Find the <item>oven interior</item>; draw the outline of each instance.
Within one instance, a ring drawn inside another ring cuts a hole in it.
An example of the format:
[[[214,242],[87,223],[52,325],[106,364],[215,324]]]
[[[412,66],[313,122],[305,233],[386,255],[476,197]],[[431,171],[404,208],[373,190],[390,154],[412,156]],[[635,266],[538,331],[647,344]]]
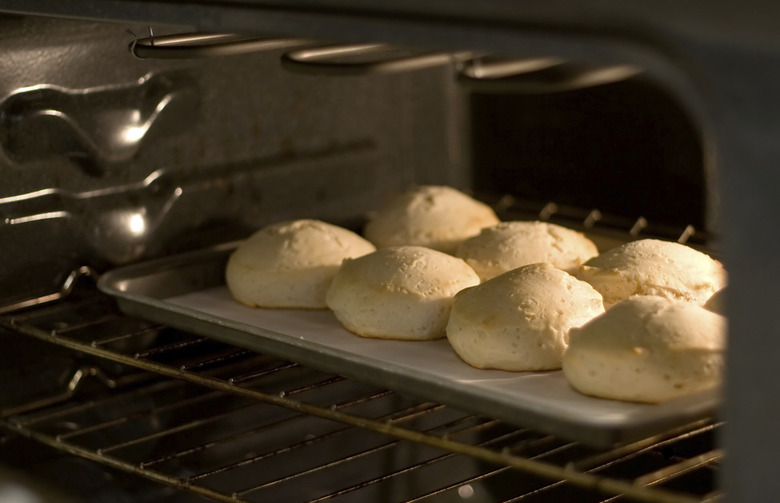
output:
[[[458,187],[493,205],[503,219],[544,219],[594,234],[604,246],[645,235],[686,242],[718,254],[718,217],[705,134],[687,106],[647,74],[627,64],[606,67],[539,56],[521,71],[509,57],[473,55],[430,53],[391,46],[367,49],[362,42],[288,39],[247,51],[236,40],[187,42],[182,54],[167,54],[166,36],[188,32],[189,27],[155,26],[9,15],[2,17],[0,136],[2,266],[2,446],[0,454],[7,477],[0,491],[33,491],[42,499],[87,501],[719,501],[720,419],[713,417],[629,444],[600,449],[261,354],[123,314],[94,284],[101,274],[116,267],[237,240],[267,223],[292,218],[319,218],[359,230],[366,215],[393,194],[413,184],[444,184]],[[310,60],[300,49],[328,47],[328,60]]]

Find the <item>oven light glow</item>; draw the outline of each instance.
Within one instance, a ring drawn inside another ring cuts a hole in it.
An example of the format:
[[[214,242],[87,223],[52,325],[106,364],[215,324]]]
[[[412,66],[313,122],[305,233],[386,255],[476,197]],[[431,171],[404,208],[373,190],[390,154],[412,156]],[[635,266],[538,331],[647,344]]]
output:
[[[130,146],[135,145],[141,141],[151,125],[151,120],[143,121],[140,110],[134,110],[126,110],[118,119],[123,126],[117,132],[117,141],[119,145]]]
[[[471,498],[474,494],[474,490],[472,486],[470,484],[466,484],[459,487],[458,488],[458,495],[463,499],[467,499]]]
[[[131,216],[128,221],[128,226],[130,231],[133,235],[138,236],[144,233],[146,226],[144,218],[141,214],[136,213]]]
[[[144,136],[149,127],[145,124],[141,126],[130,126],[126,128],[122,131],[122,139],[125,144],[131,145],[139,142]]]

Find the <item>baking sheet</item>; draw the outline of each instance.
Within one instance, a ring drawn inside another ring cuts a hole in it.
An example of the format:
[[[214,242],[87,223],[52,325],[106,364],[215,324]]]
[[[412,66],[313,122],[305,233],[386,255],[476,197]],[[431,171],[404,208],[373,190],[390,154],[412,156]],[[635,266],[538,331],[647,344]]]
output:
[[[510,372],[474,369],[460,360],[445,339],[430,341],[397,341],[362,338],[343,329],[329,310],[251,309],[234,301],[224,284],[224,266],[234,243],[212,249],[119,269],[102,275],[98,287],[117,299],[122,310],[131,314],[236,345],[342,375],[500,419],[518,426],[529,427],[597,447],[605,447],[641,439],[715,414],[719,401],[719,391],[711,390],[657,405],[639,404],[597,399],[579,394],[568,385],[561,371],[537,372]]]

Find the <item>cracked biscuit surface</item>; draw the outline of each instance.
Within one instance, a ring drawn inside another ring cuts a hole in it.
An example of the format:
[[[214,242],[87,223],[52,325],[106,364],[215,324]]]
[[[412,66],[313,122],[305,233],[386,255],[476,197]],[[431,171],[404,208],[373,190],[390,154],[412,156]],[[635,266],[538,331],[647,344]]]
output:
[[[459,246],[455,256],[462,258],[477,271],[483,281],[490,279],[512,269],[534,263],[546,262],[575,275],[581,264],[598,254],[597,246],[582,233],[559,225],[538,221],[508,221],[483,229],[478,235],[468,239]]]
[[[561,367],[561,358],[567,345],[570,328],[580,326],[604,311],[601,295],[588,284],[547,263],[539,263],[516,268],[474,287],[461,291],[456,295],[447,328],[447,337],[455,352],[467,363],[475,368],[515,371],[531,371],[557,369]]]
[[[497,224],[499,219],[491,207],[454,188],[446,186],[426,185],[415,187],[397,196],[369,218],[364,230],[365,237],[379,248],[409,245],[423,246],[453,255],[462,241],[479,233],[482,228]]]
[[[336,275],[327,294],[327,305],[346,329],[361,336],[388,339],[422,340],[443,338],[454,295],[461,290],[479,283],[478,275],[462,260],[442,252],[419,246],[401,246],[380,249],[375,252],[356,259],[346,260]]]
[[[717,386],[722,378],[726,337],[726,321],[724,317],[694,304],[653,296],[635,296],[620,302],[611,309],[581,327],[571,331],[569,345],[563,357],[563,371],[569,383],[581,393],[596,397],[635,402],[658,403]]]
[[[630,242],[607,251],[585,262],[578,273],[578,277],[594,286],[602,295],[607,309],[622,300],[634,295],[652,295],[689,302],[702,306],[714,293],[725,286],[727,279],[726,272],[721,263],[708,255],[683,244],[653,239],[643,239]]]
[[[376,247],[353,231],[318,220],[302,219],[272,224],[256,232],[240,245],[231,255],[226,266],[225,277],[228,288],[236,300],[251,307],[326,309],[325,296],[333,277],[344,259],[361,256],[374,251]]]

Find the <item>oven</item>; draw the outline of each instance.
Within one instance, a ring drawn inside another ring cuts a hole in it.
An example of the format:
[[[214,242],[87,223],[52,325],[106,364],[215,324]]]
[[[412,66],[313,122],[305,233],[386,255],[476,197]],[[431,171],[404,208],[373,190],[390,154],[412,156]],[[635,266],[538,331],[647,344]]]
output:
[[[455,2],[193,2],[4,0],[1,8],[0,188],[2,387],[1,494],[6,501],[643,501],[660,502],[765,501],[780,490],[771,463],[778,446],[774,357],[780,353],[774,316],[780,245],[769,225],[780,211],[773,192],[778,171],[778,40],[770,9],[727,4]],[[154,270],[145,292],[196,286],[181,268],[223,251],[265,224],[293,218],[318,218],[360,231],[366,217],[394,194],[414,184],[450,184],[493,206],[502,219],[540,219],[596,235],[603,247],[645,236],[687,243],[719,257],[729,270],[727,380],[712,410],[607,445],[590,443],[538,421],[508,421],[496,410],[416,390],[403,380],[345,371],[308,353],[270,347],[266,352],[211,336],[220,328],[181,316],[162,319],[106,292],[105,281],[119,270]]]

